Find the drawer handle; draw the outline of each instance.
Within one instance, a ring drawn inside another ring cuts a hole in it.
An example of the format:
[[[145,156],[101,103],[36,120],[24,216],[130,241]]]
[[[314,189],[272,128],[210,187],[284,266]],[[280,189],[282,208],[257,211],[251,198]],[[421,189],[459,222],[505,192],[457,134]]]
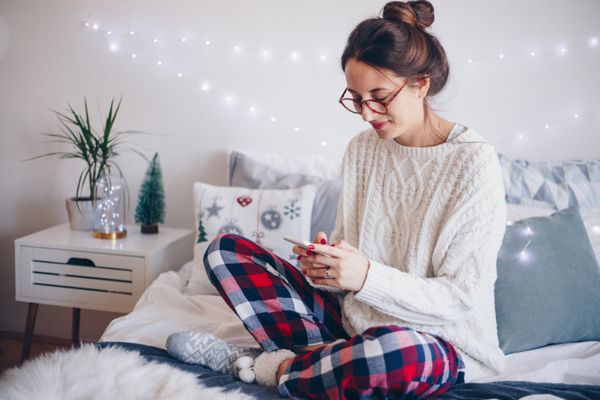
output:
[[[83,258],[71,257],[67,262],[67,264],[74,265],[82,266],[95,267],[95,263],[91,260],[87,258]]]

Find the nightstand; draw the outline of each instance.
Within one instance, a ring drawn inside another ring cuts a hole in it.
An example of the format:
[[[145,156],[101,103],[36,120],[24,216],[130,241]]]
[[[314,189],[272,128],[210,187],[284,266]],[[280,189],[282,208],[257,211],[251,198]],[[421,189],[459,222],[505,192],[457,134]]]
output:
[[[139,225],[127,225],[127,237],[120,239],[110,240],[93,238],[91,231],[71,231],[68,222],[19,238],[15,240],[16,300],[29,303],[24,345],[22,351],[21,362],[28,357],[39,303],[73,308],[72,343],[77,347],[79,343],[80,308],[125,313],[130,312],[146,287],[162,272],[179,268],[193,257],[194,231],[160,226],[159,234],[141,234]]]

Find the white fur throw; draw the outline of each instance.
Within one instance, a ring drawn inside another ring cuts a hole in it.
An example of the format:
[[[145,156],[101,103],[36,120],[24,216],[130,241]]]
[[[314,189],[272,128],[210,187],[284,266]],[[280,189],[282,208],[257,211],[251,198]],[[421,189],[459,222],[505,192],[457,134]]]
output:
[[[85,344],[80,349],[61,350],[43,355],[20,366],[7,370],[0,378],[0,400],[20,399],[39,400],[104,399],[108,400],[125,399],[207,399],[215,400],[230,399],[253,399],[235,390],[225,394],[220,388],[208,388],[197,382],[194,374],[180,370],[171,366],[154,362],[149,362],[138,353],[117,348],[97,349],[93,344]]]

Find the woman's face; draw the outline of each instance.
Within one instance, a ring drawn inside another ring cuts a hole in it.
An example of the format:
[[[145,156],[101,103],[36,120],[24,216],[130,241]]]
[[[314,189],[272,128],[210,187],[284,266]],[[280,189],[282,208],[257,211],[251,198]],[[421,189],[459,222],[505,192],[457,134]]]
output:
[[[381,139],[402,139],[397,141],[401,143],[410,143],[419,135],[424,125],[424,118],[423,99],[429,85],[428,79],[420,88],[407,83],[387,107],[387,114],[382,115],[374,112],[363,103],[361,117],[371,124]],[[390,70],[382,68],[377,69],[363,62],[351,59],[346,63],[345,72],[347,84],[347,93],[345,97],[351,96],[358,101],[372,99],[384,102],[393,96],[396,91],[407,82],[406,78],[397,76]]]

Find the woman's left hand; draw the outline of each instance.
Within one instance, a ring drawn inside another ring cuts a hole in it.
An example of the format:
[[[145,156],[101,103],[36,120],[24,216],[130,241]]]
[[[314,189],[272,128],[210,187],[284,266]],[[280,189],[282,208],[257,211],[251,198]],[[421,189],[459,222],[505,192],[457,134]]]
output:
[[[336,287],[344,290],[359,291],[362,287],[366,279],[370,263],[368,259],[359,252],[357,248],[342,240],[332,245],[312,244],[314,247],[312,255],[303,255],[301,264],[307,275],[316,284]],[[326,255],[315,254],[315,252],[321,253]]]

